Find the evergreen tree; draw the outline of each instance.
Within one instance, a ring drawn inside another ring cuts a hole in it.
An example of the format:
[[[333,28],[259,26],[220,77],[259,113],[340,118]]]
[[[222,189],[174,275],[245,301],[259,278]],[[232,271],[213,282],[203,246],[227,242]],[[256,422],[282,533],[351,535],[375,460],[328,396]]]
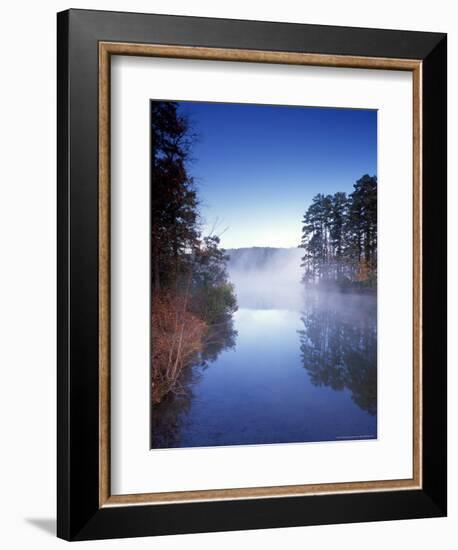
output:
[[[151,213],[152,231],[151,235],[152,269],[152,278],[153,288],[160,290],[162,283],[169,284],[171,277],[177,279],[187,260],[187,253],[197,245],[199,237],[198,224],[198,201],[193,179],[188,173],[186,165],[194,138],[190,130],[188,121],[177,113],[177,103],[161,101],[151,103]]]
[[[337,192],[332,196],[330,235],[332,250],[332,256],[334,263],[334,275],[338,280],[344,274],[345,266],[344,258],[347,244],[346,240],[345,225],[348,213],[348,200],[345,192]]]
[[[365,175],[354,184],[354,191],[348,196],[341,191],[331,195],[317,194],[303,217],[302,239],[300,246],[305,249],[302,264],[304,271],[303,280],[307,283],[313,283],[323,285],[336,283],[340,286],[375,286],[377,265],[377,178]]]
[[[309,282],[315,282],[320,277],[321,273],[320,268],[324,265],[325,257],[325,243],[324,212],[323,203],[324,195],[318,194],[313,199],[312,204],[304,215],[303,223],[301,247],[305,249],[305,253],[302,261],[302,265],[305,269],[304,276],[304,281]]]

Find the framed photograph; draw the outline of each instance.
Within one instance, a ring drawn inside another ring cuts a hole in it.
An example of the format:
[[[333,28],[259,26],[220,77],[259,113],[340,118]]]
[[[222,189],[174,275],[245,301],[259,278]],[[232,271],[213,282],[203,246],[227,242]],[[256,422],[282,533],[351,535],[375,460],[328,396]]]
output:
[[[58,13],[58,537],[77,540],[445,516],[446,512],[446,38],[445,34],[76,10]]]

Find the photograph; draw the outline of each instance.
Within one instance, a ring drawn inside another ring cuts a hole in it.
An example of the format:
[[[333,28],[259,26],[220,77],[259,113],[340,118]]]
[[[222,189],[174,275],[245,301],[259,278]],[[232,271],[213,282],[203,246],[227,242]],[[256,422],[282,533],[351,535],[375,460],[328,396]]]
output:
[[[150,99],[151,390],[150,449],[377,440],[377,110],[327,107],[159,100]]]
[[[458,67],[447,70],[447,53],[456,55],[458,40],[448,49],[447,26],[437,10],[408,9],[397,3],[378,12],[336,2],[333,9],[316,4],[311,12],[251,9],[217,12],[209,1],[207,7],[133,12],[61,7],[51,27],[45,9],[24,20],[35,45],[44,36],[57,50],[49,65],[49,78],[35,78],[38,64],[20,64],[24,41],[19,41],[19,55],[5,56],[17,69],[13,87],[20,108],[41,117],[29,131],[57,130],[55,160],[37,184],[38,164],[53,158],[43,150],[53,139],[35,139],[28,149],[15,115],[10,134],[19,138],[21,156],[32,155],[32,162],[15,162],[10,182],[17,181],[17,167],[31,168],[30,186],[8,185],[25,211],[8,222],[9,234],[23,234],[23,243],[14,244],[13,274],[20,287],[5,285],[21,330],[11,349],[12,369],[24,383],[27,364],[45,386],[47,377],[37,370],[37,350],[45,341],[45,312],[52,310],[57,404],[47,446],[40,430],[47,423],[25,407],[20,429],[14,428],[14,449],[20,433],[38,435],[32,472],[42,485],[30,494],[51,501],[46,513],[23,512],[5,523],[20,526],[19,547],[35,546],[33,532],[54,527],[58,538],[69,541],[131,540],[150,536],[222,546],[254,536],[274,547],[276,532],[295,538],[307,527],[307,541],[321,545],[329,530],[328,545],[340,541],[343,526],[351,541],[382,548],[410,536],[412,519],[420,546],[456,538],[448,513],[447,450],[456,445],[447,426],[447,242],[447,159],[447,88]],[[50,310],[35,290],[36,274],[47,258],[30,241],[36,238],[34,216],[58,233],[38,240],[56,248],[56,269],[42,281],[55,292]],[[53,401],[31,378],[23,388],[39,397],[38,413]],[[34,486],[22,467],[21,483],[13,482],[4,502],[19,500],[17,486]],[[40,182],[51,182],[56,172],[57,184],[50,211]],[[37,83],[33,102],[22,100],[32,82]],[[36,313],[31,339],[23,326]],[[12,391],[8,410],[17,410],[17,393]],[[40,305],[25,297],[30,286]],[[38,88],[49,80],[53,93]],[[32,351],[18,364],[20,350]]]

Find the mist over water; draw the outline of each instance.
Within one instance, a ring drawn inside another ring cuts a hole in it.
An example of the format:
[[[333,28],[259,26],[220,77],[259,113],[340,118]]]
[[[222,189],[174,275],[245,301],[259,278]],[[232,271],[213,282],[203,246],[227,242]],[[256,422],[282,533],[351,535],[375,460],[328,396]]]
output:
[[[304,294],[304,287],[301,283],[302,274],[301,267],[301,259],[303,255],[303,250],[298,248],[268,248],[255,247],[226,250],[229,257],[228,268],[230,281],[234,284],[239,308],[301,310]]]
[[[224,328],[222,339],[214,341],[211,353],[203,353],[204,362],[198,363],[187,372],[183,385],[187,389],[182,395],[172,396],[161,403],[152,418],[152,447],[199,447],[225,445],[291,443],[370,439],[377,438],[377,305],[375,296],[348,294],[330,291],[322,292],[307,290],[301,282],[301,248],[260,248],[227,249],[229,279],[235,285],[238,307],[229,326]]]

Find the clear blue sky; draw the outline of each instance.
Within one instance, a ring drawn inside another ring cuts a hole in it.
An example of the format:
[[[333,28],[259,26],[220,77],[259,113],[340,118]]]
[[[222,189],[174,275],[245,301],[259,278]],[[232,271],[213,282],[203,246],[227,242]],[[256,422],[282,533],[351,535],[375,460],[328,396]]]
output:
[[[331,194],[338,191],[351,192],[355,181],[365,174],[375,175],[377,170],[377,113],[373,110],[366,110],[195,102],[179,102],[179,112],[188,116],[199,138],[193,149],[193,160],[189,168],[196,181],[199,193],[204,234],[208,233],[218,219],[215,234],[221,234],[222,247],[229,248],[256,246],[290,247],[299,245],[301,234],[301,220],[313,197],[318,193]]]

